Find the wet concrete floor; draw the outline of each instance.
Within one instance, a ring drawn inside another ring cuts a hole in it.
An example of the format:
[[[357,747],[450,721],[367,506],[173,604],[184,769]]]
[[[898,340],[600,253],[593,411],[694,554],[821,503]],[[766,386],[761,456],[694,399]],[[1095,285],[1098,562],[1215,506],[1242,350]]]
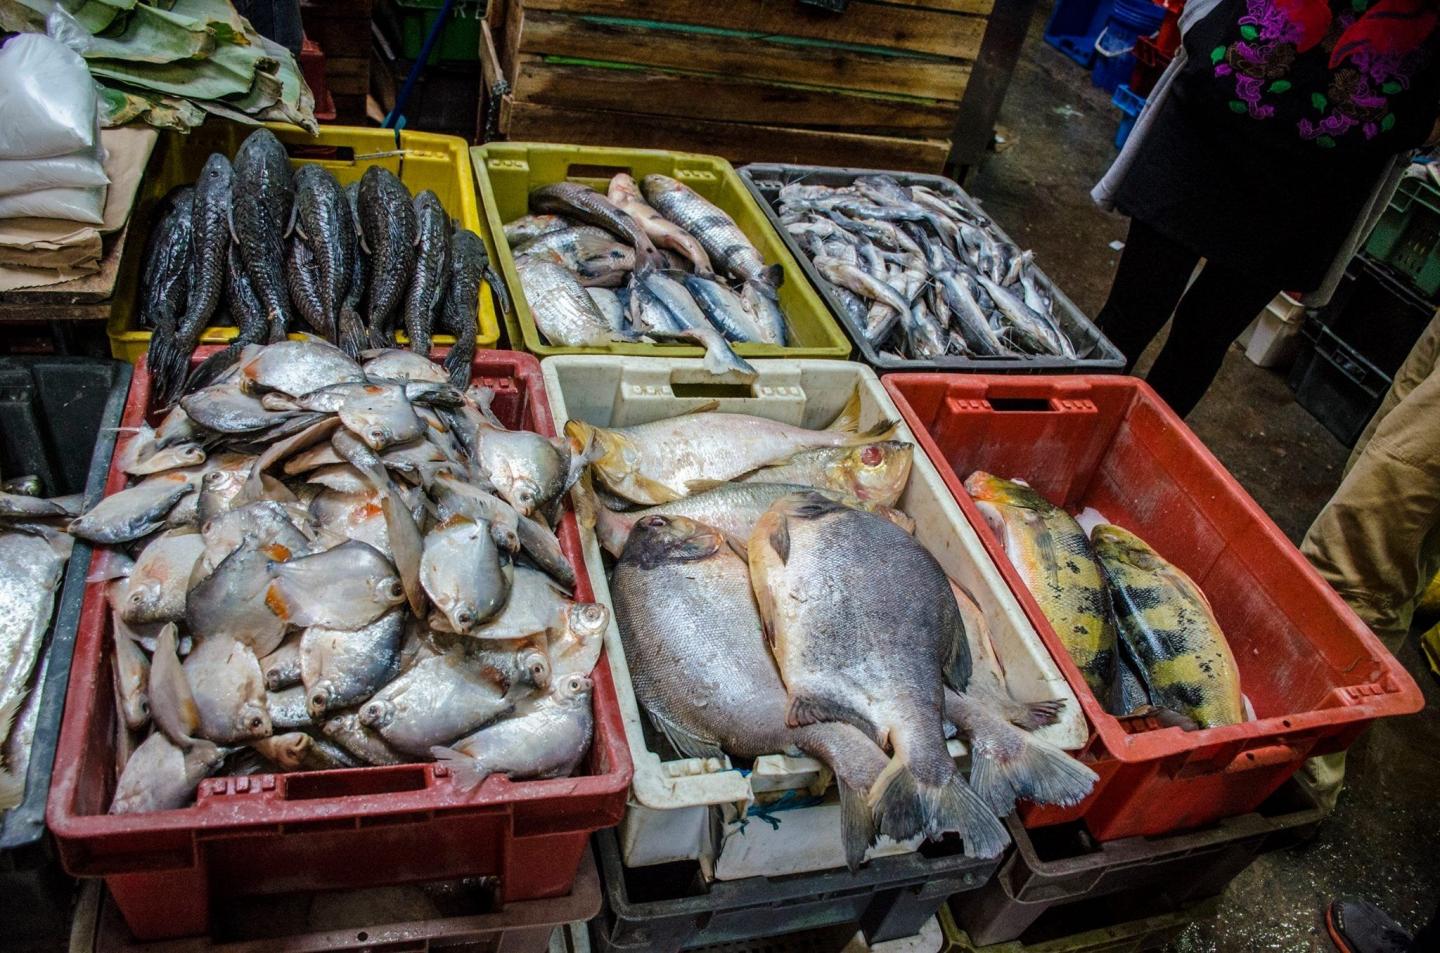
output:
[[[1410,929],[1425,921],[1440,897],[1440,729],[1440,684],[1427,672],[1412,639],[1400,657],[1424,688],[1430,707],[1419,715],[1380,723],[1351,750],[1349,784],[1337,810],[1310,845],[1264,857],[1230,886],[1215,920],[1195,924],[1170,948],[1178,953],[1214,951],[1331,951],[1320,917],[1325,903],[1337,893],[1373,898]],[[1033,248],[1041,266],[1087,314],[1095,315],[1104,302],[1120,254],[1110,244],[1125,239],[1127,219],[1095,208],[1088,191],[1117,153],[1112,143],[1120,112],[1080,67],[1044,43],[1041,35],[1049,4],[1040,5],[999,120],[1006,143],[965,184],[1019,244]],[[1348,451],[1292,399],[1282,372],[1260,369],[1233,347],[1214,386],[1189,418],[1191,427],[1288,535],[1297,542],[1338,483]]]

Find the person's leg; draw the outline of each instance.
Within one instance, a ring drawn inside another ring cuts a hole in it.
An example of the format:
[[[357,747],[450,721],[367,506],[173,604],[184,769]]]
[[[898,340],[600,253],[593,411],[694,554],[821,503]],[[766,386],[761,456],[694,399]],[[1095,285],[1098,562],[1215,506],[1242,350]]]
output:
[[[1396,380],[1405,380],[1405,391],[1376,423],[1372,437],[1365,443],[1337,491],[1309,529],[1302,544],[1301,552],[1391,650],[1396,652],[1408,631],[1416,602],[1428,582],[1440,571],[1440,374],[1435,373],[1434,358],[1440,333],[1439,317],[1429,327]],[[1344,753],[1309,759],[1303,773],[1313,790],[1332,808],[1344,778]]]
[[[1420,337],[1394,378],[1391,386],[1354,447],[1342,474],[1347,474],[1354,466],[1379,424],[1415,386],[1428,377],[1435,368],[1440,357],[1440,313],[1437,313]]]
[[[1133,219],[1107,301],[1096,320],[1098,328],[1125,355],[1127,374],[1154,337],[1169,319],[1181,297],[1199,256],[1138,219]]]
[[[1218,372],[1230,345],[1281,289],[1272,282],[1253,278],[1229,268],[1209,261],[1184,296],[1175,313],[1169,337],[1145,379],[1180,417],[1186,416],[1201,399]]]
[[[1412,942],[1412,950],[1416,953],[1440,950],[1440,903],[1438,903],[1430,919],[1415,935]]]

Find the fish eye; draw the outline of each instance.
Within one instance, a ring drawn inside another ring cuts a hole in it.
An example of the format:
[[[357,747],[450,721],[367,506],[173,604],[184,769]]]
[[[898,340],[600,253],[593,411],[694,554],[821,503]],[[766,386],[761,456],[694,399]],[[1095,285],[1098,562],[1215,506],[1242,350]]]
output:
[[[372,440],[379,441],[384,441],[387,436],[387,432],[382,428],[371,428],[368,433]]]
[[[467,608],[460,609],[455,612],[455,618],[456,624],[463,628],[467,628],[473,624],[475,617],[473,612]]]
[[[263,721],[260,716],[256,715],[250,718],[248,723],[250,728],[253,730],[260,730],[263,726]]]
[[[862,463],[867,466],[877,466],[883,461],[883,451],[878,447],[872,445],[865,448],[861,451],[860,458]]]
[[[664,527],[668,521],[664,516],[656,515],[644,518],[641,522],[641,525],[650,528],[657,528]]]

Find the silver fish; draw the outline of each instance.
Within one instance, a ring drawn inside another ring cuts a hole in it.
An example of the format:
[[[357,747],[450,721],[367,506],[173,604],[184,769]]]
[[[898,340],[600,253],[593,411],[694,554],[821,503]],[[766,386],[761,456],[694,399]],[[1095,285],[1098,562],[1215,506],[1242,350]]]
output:
[[[643,177],[642,186],[646,198],[652,206],[699,241],[711,261],[721,270],[740,281],[760,281],[777,288],[784,278],[781,265],[766,266],[763,257],[727,212],[716,206],[687,186],[668,176],[652,174]]]
[[[273,581],[266,592],[265,603],[288,624],[305,627],[315,625],[353,630],[371,624],[387,611],[405,600],[404,588],[391,563],[374,547],[352,540],[322,552],[283,562],[272,563],[269,571]]]
[[[352,712],[336,716],[326,721],[322,729],[325,736],[346,751],[363,762],[373,765],[386,765],[402,763],[405,758],[386,743],[384,739],[361,722],[358,714]]]
[[[163,526],[167,514],[183,498],[195,492],[197,485],[192,476],[166,473],[153,476],[134,486],[105,497],[97,505],[70,522],[68,529],[72,535],[92,542],[113,545],[133,541],[149,534]]]
[[[266,703],[264,678],[257,658],[251,648],[237,640],[210,637],[202,638],[184,661],[182,668],[190,687],[199,718],[199,735],[218,744],[229,744],[267,735],[271,730],[271,719]]]
[[[178,809],[185,806],[193,799],[197,785],[221,766],[224,760],[222,751],[209,741],[197,741],[186,749],[179,748],[162,733],[154,732],[134,752],[128,760],[116,783],[116,791],[109,810],[113,814],[136,813]]]
[[[367,699],[398,673],[404,622],[404,612],[396,608],[369,625],[353,632],[312,626],[304,631],[300,645],[302,676],[308,708],[312,717],[319,719],[330,711],[351,706]]]
[[[551,345],[584,347],[603,346],[611,342],[615,332],[576,278],[566,268],[546,260],[527,258],[515,263],[523,293],[539,330]]]
[[[126,623],[139,624],[174,622],[184,618],[186,598],[192,573],[206,547],[202,534],[191,531],[168,531],[148,543],[137,558],[124,588],[122,615]]]
[[[503,557],[490,534],[488,524],[457,516],[436,527],[426,536],[420,568],[420,580],[430,599],[441,612],[454,632],[464,634],[493,617],[503,609],[509,596],[513,572],[508,560]]]
[[[497,670],[470,662],[459,649],[424,659],[386,686],[361,708],[361,723],[376,730],[397,752],[423,757],[433,745],[445,744],[473,731],[509,710],[511,706],[506,697],[509,686]]]
[[[575,674],[564,679],[527,714],[502,720],[454,743],[449,747],[431,747],[431,755],[447,765],[457,788],[471,791],[492,774],[502,774],[516,779],[565,777],[573,773],[588,752],[593,730],[591,698],[593,683],[586,675]]]

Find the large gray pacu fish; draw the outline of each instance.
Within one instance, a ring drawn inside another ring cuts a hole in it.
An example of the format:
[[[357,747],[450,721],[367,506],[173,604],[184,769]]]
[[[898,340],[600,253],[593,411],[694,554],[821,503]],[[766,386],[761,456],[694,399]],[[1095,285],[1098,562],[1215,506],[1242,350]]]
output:
[[[839,782],[842,806],[842,835],[847,862],[853,870],[862,860],[877,831],[865,798],[888,762],[884,753],[858,729],[838,722],[791,728],[785,724],[785,690],[768,649],[750,588],[746,563],[719,531],[682,517],[649,516],[639,522],[627,543],[612,579],[616,615],[637,698],[674,747],[686,757],[717,757],[724,753],[743,758],[802,750],[829,763]],[[883,832],[904,838],[920,829],[897,830],[893,826]]]
[[[965,783],[945,745],[943,672],[948,668],[968,676],[969,664],[954,666],[954,653],[967,652],[961,616],[944,571],[926,549],[893,523],[811,492],[783,498],[758,522],[747,546],[752,583],[788,693],[788,723],[797,726],[837,720],[865,727],[894,750],[894,757],[870,792],[870,804],[881,815],[918,806],[926,833],[935,836],[951,830],[963,836],[971,856],[995,857],[1004,849],[1009,837],[986,803]]]

